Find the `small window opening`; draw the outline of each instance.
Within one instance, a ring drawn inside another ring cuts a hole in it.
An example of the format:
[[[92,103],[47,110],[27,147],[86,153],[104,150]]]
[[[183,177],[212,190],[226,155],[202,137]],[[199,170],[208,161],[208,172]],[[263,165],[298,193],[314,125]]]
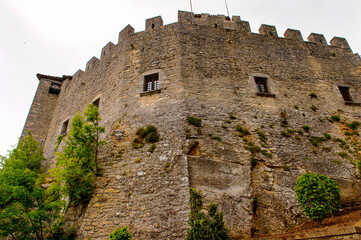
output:
[[[218,24],[217,26],[217,22],[215,25],[215,28],[217,28]]]
[[[61,87],[61,85],[56,83],[51,83],[50,87],[49,88],[49,93],[57,95],[59,95]]]
[[[44,141],[41,141],[40,146],[44,146]]]
[[[99,108],[100,100],[100,98],[96,98],[98,99],[94,100],[92,104],[98,108]]]
[[[152,27],[153,30],[155,26],[155,25],[153,22]]]
[[[338,87],[343,98],[345,102],[353,102],[353,99],[352,98],[349,90],[351,89],[348,87],[338,86],[340,87]]]
[[[159,89],[159,74],[157,73],[149,75],[145,76],[144,77],[144,91],[151,91]]]
[[[267,78],[261,77],[255,77],[255,82],[257,86],[257,89],[258,93],[269,93],[267,85]]]
[[[66,135],[69,122],[69,120],[67,120],[64,122],[63,123],[61,131],[61,135]]]

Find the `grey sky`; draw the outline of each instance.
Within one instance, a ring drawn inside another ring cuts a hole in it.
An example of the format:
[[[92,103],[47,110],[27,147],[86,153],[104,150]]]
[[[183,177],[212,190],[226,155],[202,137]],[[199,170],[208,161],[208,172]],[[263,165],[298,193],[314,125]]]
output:
[[[20,135],[38,84],[36,73],[57,76],[72,75],[79,69],[84,69],[87,61],[94,56],[99,57],[101,49],[110,41],[116,44],[118,39],[118,33],[128,24],[132,25],[136,31],[144,31],[145,19],[156,16],[161,15],[165,25],[177,21],[177,10],[190,11],[190,0],[147,0],[63,0],[59,1],[51,0],[0,0],[0,121],[0,155],[5,155],[12,145],[16,144]],[[305,40],[311,32],[324,34],[328,42],[335,36],[345,37],[355,53],[361,53],[361,0],[343,0],[342,2],[334,0],[227,0],[229,8],[230,15],[239,15],[242,19],[250,22],[252,32],[257,32],[260,25],[264,23],[276,26],[279,35],[282,36],[286,28],[300,29]],[[226,14],[224,0],[192,0],[194,13]]]

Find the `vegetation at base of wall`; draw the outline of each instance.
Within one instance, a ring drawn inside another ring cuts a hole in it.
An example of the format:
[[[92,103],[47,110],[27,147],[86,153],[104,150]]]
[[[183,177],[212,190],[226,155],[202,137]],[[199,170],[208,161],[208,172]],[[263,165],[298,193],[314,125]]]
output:
[[[237,119],[234,115],[230,115],[229,118],[232,120]]]
[[[288,123],[286,111],[282,111],[280,114],[281,119],[280,126],[284,128],[288,126]]]
[[[156,148],[156,146],[157,145],[153,144],[149,147],[148,151],[152,153],[153,153]]]
[[[340,200],[341,198],[339,188],[337,182],[321,174],[314,173],[312,174],[304,174],[298,178],[295,188],[296,195],[298,202],[299,202],[304,213],[313,220],[317,220],[321,221],[328,216],[339,210],[340,206]]]
[[[312,98],[317,98],[317,95],[313,92],[312,92],[308,95]]]
[[[63,202],[59,198],[53,199],[48,193],[46,189],[41,186],[45,183],[45,177],[43,169],[41,169],[41,162],[45,160],[40,143],[34,140],[30,132],[28,132],[28,136],[20,140],[17,147],[11,151],[7,157],[1,157],[2,168],[0,168],[0,239],[36,239],[40,240],[51,239],[65,239],[55,237],[59,236],[66,237],[66,239],[75,239],[68,237],[66,232],[62,229],[63,221],[60,212],[63,206]]]
[[[57,167],[52,170],[53,176],[53,182],[48,190],[54,194],[65,195],[69,197],[69,203],[75,206],[79,205],[81,203],[87,203],[91,199],[93,195],[95,178],[101,173],[97,163],[98,153],[100,146],[106,143],[99,139],[99,135],[105,131],[105,128],[99,125],[100,120],[99,111],[97,107],[90,103],[86,108],[83,115],[79,113],[71,120],[71,128],[65,139],[63,139],[65,145],[63,148],[62,152],[56,153]]]
[[[126,227],[121,227],[123,228],[118,228],[113,231],[109,236],[110,240],[131,240],[132,238],[132,234],[128,231]]]
[[[191,125],[193,125],[197,127],[201,127],[201,122],[203,121],[199,118],[194,117],[192,116],[188,116],[187,118],[187,122]]]
[[[202,193],[198,193],[195,189],[189,189],[190,195],[190,209],[189,219],[188,223],[190,227],[187,232],[186,240],[203,240],[214,239],[230,240],[229,229],[225,225],[223,218],[223,212],[218,211],[218,207],[217,203],[209,203],[207,214],[203,210],[203,198]]]
[[[250,133],[248,129],[244,127],[240,126],[242,125],[237,125],[236,127],[236,131],[240,132],[238,136],[242,137],[248,135],[250,135]]]

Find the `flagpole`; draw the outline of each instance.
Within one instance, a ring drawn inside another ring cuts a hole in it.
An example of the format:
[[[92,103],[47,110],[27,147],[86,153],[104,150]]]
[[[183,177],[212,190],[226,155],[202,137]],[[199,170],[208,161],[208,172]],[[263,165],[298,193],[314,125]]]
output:
[[[190,0],[191,13],[192,11],[193,13],[192,4],[192,0]]]
[[[228,18],[230,16],[229,13],[227,2],[226,0],[225,0],[226,10],[227,8]]]

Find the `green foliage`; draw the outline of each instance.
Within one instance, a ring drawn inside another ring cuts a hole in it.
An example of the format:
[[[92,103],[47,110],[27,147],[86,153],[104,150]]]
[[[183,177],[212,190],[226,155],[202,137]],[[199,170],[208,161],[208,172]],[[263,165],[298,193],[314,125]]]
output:
[[[330,118],[331,121],[334,122],[339,122],[340,120],[340,116],[336,115],[332,115]]]
[[[250,141],[246,143],[248,144],[244,146],[245,149],[249,151],[253,154],[260,152],[260,147],[254,144],[254,143]]]
[[[343,158],[346,158],[348,156],[347,152],[342,151],[337,154]]]
[[[313,105],[310,107],[312,109],[310,110],[317,111],[318,107],[317,109],[317,106]]]
[[[197,127],[201,127],[201,121],[203,121],[199,118],[193,117],[194,116],[189,116],[188,115],[187,120],[188,123]]]
[[[302,126],[302,127],[304,131],[309,131],[310,130],[310,126],[306,125]]]
[[[316,147],[322,142],[327,140],[327,138],[325,137],[312,137],[308,138],[308,139],[313,146]]]
[[[290,166],[286,165],[283,165],[282,167],[284,171],[290,171]]]
[[[331,140],[331,135],[325,132],[325,133],[322,134],[326,137],[325,138],[329,140],[330,138]]]
[[[266,138],[267,139],[264,132],[262,131],[257,130],[256,132],[259,137],[259,138],[262,142],[266,142]]]
[[[143,128],[138,128],[136,132],[136,136],[137,134],[142,141],[143,138],[146,142],[151,143],[157,142],[159,139],[159,135],[156,127],[152,125],[148,125],[145,129]]]
[[[221,141],[221,138],[218,136],[213,136],[212,139],[214,140]]]
[[[350,123],[346,125],[353,130],[356,130],[361,124],[361,122],[357,121],[353,121]]]
[[[272,157],[272,153],[269,153],[267,150],[263,149],[262,151],[261,149],[261,154],[267,157]]]
[[[317,95],[313,92],[312,92],[308,95],[312,98],[317,98]]]
[[[109,236],[110,240],[131,240],[132,238],[132,234],[128,231],[126,227],[121,227],[123,228],[118,228],[113,231]]]
[[[291,136],[291,133],[287,132],[289,131],[282,130],[281,133],[282,136],[289,137]]]
[[[249,130],[246,128],[239,125],[236,126],[236,131],[240,132],[239,136],[242,137],[250,134]]]
[[[335,212],[339,210],[340,206],[340,194],[338,184],[337,182],[321,174],[314,173],[312,174],[304,174],[298,178],[295,188],[297,200],[298,200],[304,213],[313,220],[322,220],[326,217],[331,215]]]
[[[90,103],[85,110],[83,116],[79,113],[72,119],[70,132],[67,134],[67,138],[65,140],[65,145],[62,152],[57,153],[57,168],[53,170],[56,181],[51,184],[61,186],[60,190],[62,194],[69,196],[70,202],[76,206],[81,203],[86,203],[92,198],[95,178],[99,170],[97,166],[97,156],[100,145],[104,144],[105,142],[99,140],[99,134],[104,132],[106,130],[99,125],[100,118],[98,108]]]
[[[3,167],[0,171],[0,238],[25,239],[37,239],[42,240],[47,238],[52,239],[56,229],[60,229],[62,221],[58,219],[60,210],[62,205],[60,200],[52,201],[47,198],[46,190],[41,186],[44,182],[44,176],[41,167],[41,163],[44,159],[40,144],[32,138],[32,135],[28,132],[28,136],[20,140],[16,149],[12,150],[8,157],[2,157]]]
[[[237,119],[234,115],[230,115],[229,118],[232,120]]]
[[[153,153],[156,147],[156,146],[157,145],[153,144],[149,147],[148,151],[152,153]]]
[[[257,166],[258,164],[258,160],[257,159],[253,157],[251,160],[251,166],[252,168]]]
[[[203,210],[203,196],[194,189],[189,189],[190,193],[190,207],[191,209],[188,222],[190,226],[190,229],[188,229],[186,239],[189,240],[231,240],[230,236],[228,235],[229,229],[225,225],[223,218],[223,213],[218,211],[218,206],[216,203],[212,203],[208,206],[208,210],[207,215]]]

